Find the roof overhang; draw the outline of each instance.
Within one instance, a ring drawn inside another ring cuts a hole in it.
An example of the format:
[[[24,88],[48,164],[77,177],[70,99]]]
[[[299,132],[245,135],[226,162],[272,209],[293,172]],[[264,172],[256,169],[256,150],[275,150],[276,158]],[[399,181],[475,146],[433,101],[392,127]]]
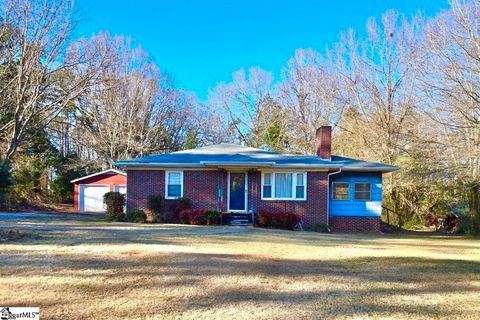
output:
[[[243,167],[252,167],[256,168],[263,167],[271,167],[275,165],[275,162],[251,162],[229,161],[220,162],[208,161],[201,161],[200,163],[207,167]]]
[[[157,163],[151,162],[147,163],[124,161],[114,162],[114,165],[123,168],[155,168],[153,167],[162,168],[274,168],[297,169],[321,169],[325,170],[332,169],[337,169],[343,166],[339,164],[307,164],[303,163],[289,164],[280,164],[275,162],[233,161],[201,161],[197,163]]]
[[[116,169],[108,169],[106,170],[92,174],[82,177],[72,180],[69,182],[73,183],[86,179],[100,175],[110,173],[119,174],[125,176],[127,175],[126,172],[121,171]]]
[[[113,165],[124,168],[131,167],[152,167],[173,168],[198,168],[205,167],[203,164],[199,163],[160,163],[152,162],[144,163],[140,162],[118,161],[119,162],[114,162]]]
[[[397,171],[400,169],[397,167],[389,167],[391,166],[385,167],[360,167],[344,166],[346,167],[342,167],[342,171],[346,171],[363,172],[378,172],[387,173]]]

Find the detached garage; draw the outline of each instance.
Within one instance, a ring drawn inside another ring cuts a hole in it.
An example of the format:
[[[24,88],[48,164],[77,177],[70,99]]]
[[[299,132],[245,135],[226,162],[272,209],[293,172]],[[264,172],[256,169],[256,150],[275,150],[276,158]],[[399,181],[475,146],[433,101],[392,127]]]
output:
[[[113,191],[120,192],[125,194],[126,190],[127,178],[126,173],[119,170],[111,169],[79,178],[71,181],[74,185],[74,209],[81,211],[104,211],[103,200],[103,195],[108,192]]]

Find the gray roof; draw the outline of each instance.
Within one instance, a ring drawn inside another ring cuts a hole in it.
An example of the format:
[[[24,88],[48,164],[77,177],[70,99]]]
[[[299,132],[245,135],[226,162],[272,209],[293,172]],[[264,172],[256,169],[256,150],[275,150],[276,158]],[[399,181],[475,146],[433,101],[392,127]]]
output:
[[[311,155],[294,155],[275,152],[233,144],[218,144],[209,146],[164,154],[155,155],[115,162],[114,165],[122,168],[135,167],[171,167],[184,168],[207,167],[245,167],[266,168],[270,167],[275,168],[294,168],[305,169],[314,168],[337,169],[341,168],[347,171],[375,171],[388,172],[398,170],[398,168],[390,165],[359,160],[344,157],[332,156],[331,161],[320,159],[319,157]]]

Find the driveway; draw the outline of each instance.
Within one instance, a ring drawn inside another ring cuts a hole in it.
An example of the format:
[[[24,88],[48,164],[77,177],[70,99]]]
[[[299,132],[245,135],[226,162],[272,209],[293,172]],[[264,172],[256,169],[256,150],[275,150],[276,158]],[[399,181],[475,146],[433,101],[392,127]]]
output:
[[[0,212],[0,229],[6,229],[27,230],[51,232],[63,232],[74,231],[98,233],[120,233],[128,235],[151,234],[193,235],[197,234],[201,235],[206,234],[229,234],[246,233],[251,231],[250,227],[227,226],[195,226],[179,224],[144,224],[117,222],[108,222],[104,221],[104,214],[98,213],[29,213],[25,212],[3,213]]]

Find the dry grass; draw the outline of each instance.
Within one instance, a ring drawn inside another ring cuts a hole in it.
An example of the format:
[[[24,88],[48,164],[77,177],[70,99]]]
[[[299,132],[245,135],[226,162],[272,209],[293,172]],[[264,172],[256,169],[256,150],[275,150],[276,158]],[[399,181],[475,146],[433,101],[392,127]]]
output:
[[[42,319],[164,319],[291,319],[398,318],[421,319],[441,318],[480,319],[480,240],[458,237],[390,235],[338,235],[260,230],[240,234],[201,234],[195,235],[154,232],[92,232],[84,230],[38,232],[42,238],[0,244],[0,301],[2,305],[19,306],[40,306]],[[94,222],[80,221],[76,224],[87,225]]]

